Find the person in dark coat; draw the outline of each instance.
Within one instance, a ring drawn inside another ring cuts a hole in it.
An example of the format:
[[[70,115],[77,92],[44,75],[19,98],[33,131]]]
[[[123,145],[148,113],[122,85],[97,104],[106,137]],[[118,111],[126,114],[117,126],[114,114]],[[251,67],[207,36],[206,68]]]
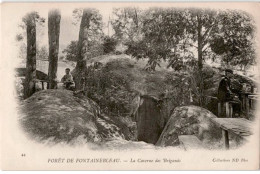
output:
[[[234,114],[235,112],[239,114],[241,110],[240,105],[241,105],[241,101],[240,101],[238,96],[237,96],[235,91],[233,91],[231,83],[231,79],[233,78],[233,70],[229,69],[226,69],[225,71],[225,75],[222,79],[219,84],[218,91],[218,99],[221,103],[221,105],[226,102],[231,102],[233,104]]]
[[[219,84],[218,91],[218,98],[220,102],[226,102],[232,100],[232,96],[233,94],[231,88],[231,79],[233,76],[233,71],[229,69],[226,69],[225,71],[225,75],[222,79]]]

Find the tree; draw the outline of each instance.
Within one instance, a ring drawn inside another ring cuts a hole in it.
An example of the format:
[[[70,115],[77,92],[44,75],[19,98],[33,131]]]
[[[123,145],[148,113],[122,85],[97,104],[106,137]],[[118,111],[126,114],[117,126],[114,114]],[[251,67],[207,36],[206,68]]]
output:
[[[219,15],[220,22],[216,30],[217,34],[213,36],[210,42],[210,46],[212,51],[216,54],[221,57],[221,61],[227,66],[240,67],[245,70],[248,65],[252,65],[255,61],[256,55],[255,57],[254,38],[254,25],[253,21],[250,16],[250,15],[242,11],[234,11],[229,10],[225,11],[222,11]]]
[[[65,59],[71,61],[77,61],[77,43],[79,42],[75,41],[71,41],[69,45],[61,52],[64,54],[65,54]]]
[[[36,39],[36,59],[39,60],[48,60],[48,51],[46,46],[45,45],[40,47],[38,43]],[[24,39],[20,39],[22,40],[17,40],[19,45],[18,44],[19,50],[19,58],[24,59],[22,60],[26,60],[27,52],[26,54],[27,46],[26,42],[24,42]]]
[[[144,20],[143,28],[144,36],[144,40],[149,44],[145,47],[149,48],[149,52],[145,51],[150,60],[148,62],[152,67],[155,70],[156,63],[158,66],[161,59],[169,61],[169,66],[173,67],[176,65],[180,66],[179,61],[175,61],[180,59],[184,60],[188,54],[185,54],[186,48],[182,45],[185,44],[185,16],[182,9],[170,8],[165,9],[161,9],[155,8],[156,9],[151,9],[145,13],[146,18]]]
[[[60,25],[61,16],[59,11],[57,9],[49,11],[48,16],[48,28],[49,46],[49,67],[48,71],[49,81],[49,88],[52,89],[56,89],[57,87],[57,67],[58,61],[59,43]]]
[[[211,37],[213,33],[214,29],[218,24],[217,11],[212,10],[196,9],[188,9],[187,12],[187,20],[188,24],[186,28],[187,30],[187,35],[191,40],[191,45],[194,44],[194,46],[197,50],[198,63],[198,67],[199,71],[202,71],[204,58],[206,52],[205,52],[208,46],[209,40]]]
[[[141,31],[139,40],[126,43],[128,46],[127,53],[131,54],[137,58],[149,58],[148,63],[150,69],[155,70],[155,66],[160,66],[160,62],[162,59],[170,61],[168,67],[171,67],[178,71],[183,70],[188,70],[197,74],[197,84],[199,100],[200,105],[203,105],[205,99],[204,88],[203,65],[207,59],[216,60],[220,60],[226,64],[233,65],[246,66],[252,64],[255,59],[255,51],[252,40],[253,40],[253,28],[251,18],[243,12],[239,11],[226,11],[188,8],[189,9],[171,8],[162,9],[160,8],[152,8],[143,12],[139,16],[140,21],[142,21],[142,25],[138,25]],[[121,28],[127,28],[129,22],[133,24],[129,18],[128,23],[121,20],[117,26],[121,26]]]
[[[118,41],[127,42],[132,41],[136,41],[140,39],[141,30],[142,26],[142,16],[141,12],[143,12],[139,9],[134,7],[128,7],[126,8],[117,8],[113,9],[113,12],[114,18],[111,22],[113,28],[115,32],[114,36]]]
[[[98,11],[94,9],[87,8],[82,10],[82,16],[80,26],[79,37],[77,47],[77,63],[74,74],[75,86],[77,90],[82,90],[84,86],[85,78],[86,62],[88,58],[88,44],[90,40],[93,40],[93,38],[96,38],[98,34],[102,34],[102,18]],[[81,16],[81,10],[76,10],[74,14],[80,14],[76,16]]]
[[[39,48],[37,43],[36,46],[36,54],[37,60],[44,60],[48,61],[48,51],[46,46],[43,46]]]
[[[186,37],[189,41],[189,45],[195,48],[197,52],[197,65],[198,69],[195,71],[198,71],[198,80],[199,98],[199,102],[201,106],[204,104],[205,97],[204,92],[203,75],[202,70],[203,72],[203,63],[208,56],[212,53],[206,49],[209,47],[209,42],[211,38],[215,31],[215,27],[217,26],[219,21],[218,18],[218,11],[213,10],[201,9],[185,9],[186,20],[187,24],[185,27],[187,34],[186,32]]]
[[[44,22],[44,19],[39,17],[38,13],[36,12],[29,12],[23,19],[23,21],[26,27],[27,39],[27,47],[26,66],[26,73],[24,91],[24,97],[27,98],[31,96],[35,91],[36,73],[36,23],[39,22]]]
[[[87,48],[86,56],[88,56],[88,58],[92,58],[98,56],[103,55],[104,52],[103,47],[103,43],[100,43],[99,41],[91,40],[93,41],[88,41]],[[61,52],[65,55],[65,59],[71,61],[77,61],[77,45],[78,41],[71,41],[70,44]]]
[[[117,42],[115,38],[107,36],[104,38],[103,49],[104,47],[104,53],[109,53],[115,51]]]
[[[185,24],[185,17],[183,11],[175,8],[169,8],[165,9],[159,8],[151,8],[142,13],[144,16],[140,16],[143,24],[139,25],[141,28],[142,34],[141,40],[137,41],[131,41],[127,43],[128,47],[126,53],[131,54],[138,58],[149,58],[148,65],[147,67],[152,70],[155,70],[156,66],[160,66],[160,59],[171,61],[169,66],[173,66],[177,64],[174,60],[182,59],[189,54],[185,53],[180,54],[181,50],[184,52],[186,51],[180,47],[184,44]]]

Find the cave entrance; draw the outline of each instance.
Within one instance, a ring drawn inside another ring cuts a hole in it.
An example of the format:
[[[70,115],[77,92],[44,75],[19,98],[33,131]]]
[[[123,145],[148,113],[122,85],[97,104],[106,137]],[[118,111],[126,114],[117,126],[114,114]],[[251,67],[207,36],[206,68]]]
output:
[[[137,130],[137,140],[139,141],[143,141],[147,143],[156,144],[156,143],[160,136],[163,130],[164,126],[164,120],[161,111],[160,106],[161,108],[161,100],[160,100],[155,97],[147,95],[142,95],[144,96],[140,96],[140,104],[136,114]]]

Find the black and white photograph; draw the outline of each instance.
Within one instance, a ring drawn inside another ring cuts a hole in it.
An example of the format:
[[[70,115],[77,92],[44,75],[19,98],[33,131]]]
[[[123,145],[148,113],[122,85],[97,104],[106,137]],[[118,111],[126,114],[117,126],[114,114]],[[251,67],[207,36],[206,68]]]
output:
[[[3,160],[3,168],[7,170],[61,170],[65,169],[78,170],[227,170],[259,170],[259,90],[259,36],[260,8],[259,3],[161,3],[155,2],[133,3],[92,2],[92,3],[3,3],[1,7],[1,53],[1,69],[4,81],[1,93],[2,130],[3,134],[1,142]],[[13,164],[11,159],[20,159]]]

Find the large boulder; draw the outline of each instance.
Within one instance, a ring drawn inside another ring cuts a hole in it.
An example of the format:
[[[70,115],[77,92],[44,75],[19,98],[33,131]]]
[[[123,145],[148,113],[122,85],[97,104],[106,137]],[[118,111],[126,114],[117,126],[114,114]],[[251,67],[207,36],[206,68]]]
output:
[[[171,116],[166,125],[159,139],[156,144],[156,145],[161,146],[178,146],[180,142],[179,141],[178,136],[181,135],[194,135],[196,136],[202,141],[206,144],[213,142],[218,142],[221,138],[221,129],[216,126],[211,120],[212,118],[216,118],[216,116],[209,111],[203,108],[196,106],[184,106],[180,107],[177,107],[171,115]]]
[[[79,92],[81,93],[74,94],[74,96],[78,96],[74,99],[82,105],[89,110],[90,110],[96,115],[97,125],[102,137],[110,139],[111,137],[116,138],[120,131],[122,137],[127,140],[136,140],[136,123],[131,116],[115,116],[107,115],[102,112],[102,114],[98,104],[89,98],[85,95],[81,95],[86,92]]]
[[[29,98],[20,102],[20,121],[23,129],[31,138],[41,141],[48,141],[56,143],[62,142],[69,143],[75,143],[78,137],[83,137],[85,142],[92,142],[101,143],[113,138],[126,139],[131,139],[130,133],[125,130],[122,130],[122,127],[127,128],[127,122],[121,119],[112,119],[100,113],[99,106],[93,101],[86,97],[75,96],[72,91],[66,90],[43,90],[34,94]]]
[[[81,135],[85,136],[84,138],[88,141],[96,142],[101,140],[96,124],[95,117],[94,113],[89,109],[85,107],[75,100],[73,93],[67,90],[44,90],[34,94],[29,98],[23,101],[21,105],[21,113],[22,117],[20,119],[22,126],[26,132],[28,132],[31,136],[41,140],[45,140],[50,138],[57,142],[63,141],[68,142]]]

